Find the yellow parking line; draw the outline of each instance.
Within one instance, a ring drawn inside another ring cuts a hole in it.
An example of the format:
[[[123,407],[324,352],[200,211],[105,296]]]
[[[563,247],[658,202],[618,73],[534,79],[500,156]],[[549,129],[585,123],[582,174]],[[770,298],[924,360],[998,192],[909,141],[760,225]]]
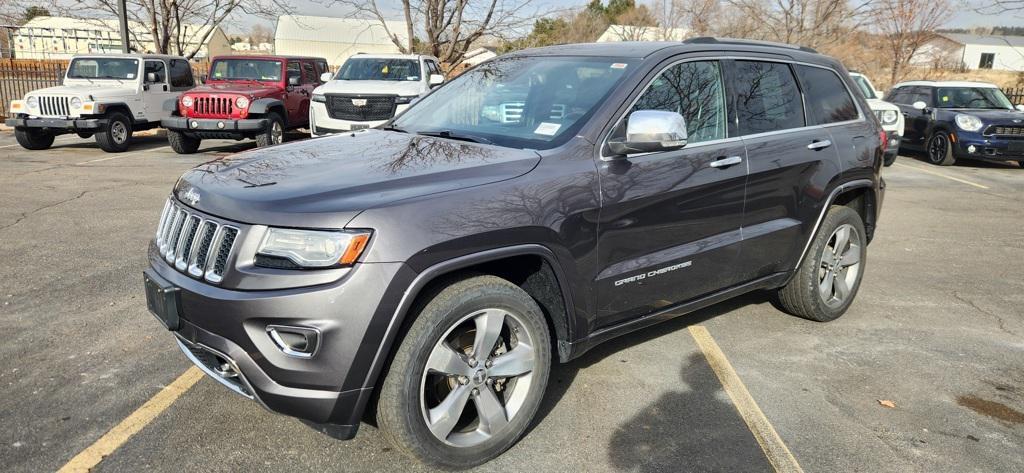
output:
[[[194,366],[188,369],[173,382],[164,388],[117,425],[111,429],[93,444],[78,454],[60,469],[57,473],[87,472],[101,462],[105,456],[110,455],[134,435],[140,431],[178,399],[178,398],[204,376],[202,372]]]
[[[989,187],[978,183],[955,177],[935,171],[915,166],[908,165],[897,162],[895,165],[915,170],[929,174],[945,178],[951,180],[983,189],[990,189]]]
[[[704,326],[690,326],[689,330],[720,382],[776,472],[783,473],[803,473],[802,469],[795,458],[759,407],[719,347]]]

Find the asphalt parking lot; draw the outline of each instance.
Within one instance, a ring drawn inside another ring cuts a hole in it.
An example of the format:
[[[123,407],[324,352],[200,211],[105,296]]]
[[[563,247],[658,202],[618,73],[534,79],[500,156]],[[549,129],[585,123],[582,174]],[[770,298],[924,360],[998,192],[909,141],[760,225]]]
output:
[[[1024,169],[1012,164],[963,163],[943,169],[910,157],[902,157],[883,173],[889,185],[878,231],[868,253],[867,272],[856,303],[844,317],[830,324],[811,323],[779,313],[762,293],[749,295],[604,344],[573,363],[556,367],[538,420],[521,442],[481,471],[772,471],[775,467],[731,393],[723,389],[722,371],[697,336],[706,330],[792,457],[791,471],[1024,471],[1024,210]],[[87,464],[72,459],[101,442],[108,452],[94,471],[423,471],[389,446],[373,426],[364,426],[354,441],[338,442],[292,419],[273,414],[206,379],[174,381],[191,367],[166,331],[147,313],[141,284],[146,250],[166,195],[182,171],[201,162],[252,147],[250,142],[209,141],[200,155],[178,156],[160,136],[144,137],[126,154],[103,154],[92,141],[62,136],[49,151],[31,152],[19,148],[10,132],[0,132],[0,407],[0,472],[50,471]]]

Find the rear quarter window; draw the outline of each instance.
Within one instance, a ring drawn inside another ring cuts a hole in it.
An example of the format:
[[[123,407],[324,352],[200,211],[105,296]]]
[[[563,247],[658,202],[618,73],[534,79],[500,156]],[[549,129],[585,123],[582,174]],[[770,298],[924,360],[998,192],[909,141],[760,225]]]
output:
[[[743,134],[754,134],[796,128],[804,126],[804,120],[801,97],[794,77],[787,64],[755,61],[736,61],[737,112]]]
[[[802,65],[794,65],[803,89],[809,124],[826,124],[854,120],[858,118],[859,114],[853,98],[845,84],[835,72],[829,69]]]

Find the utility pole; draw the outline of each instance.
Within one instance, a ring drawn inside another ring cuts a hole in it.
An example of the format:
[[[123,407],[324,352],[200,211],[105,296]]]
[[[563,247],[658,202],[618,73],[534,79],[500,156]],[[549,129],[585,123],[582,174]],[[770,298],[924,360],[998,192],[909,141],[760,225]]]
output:
[[[120,28],[120,33],[122,45],[122,53],[129,53],[129,37],[127,15],[126,0],[118,0],[118,12]]]

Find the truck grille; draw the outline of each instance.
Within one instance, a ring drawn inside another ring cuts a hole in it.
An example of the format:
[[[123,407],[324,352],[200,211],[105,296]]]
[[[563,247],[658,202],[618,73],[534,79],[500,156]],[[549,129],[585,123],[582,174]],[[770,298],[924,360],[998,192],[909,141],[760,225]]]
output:
[[[326,94],[328,115],[334,119],[354,121],[372,121],[387,120],[393,117],[396,109],[395,96],[391,95],[366,96],[354,95],[344,95]],[[363,105],[355,105],[359,102]]]
[[[228,260],[239,232],[238,228],[210,219],[168,199],[162,212],[156,235],[156,242],[161,253],[166,261],[178,270],[196,278],[201,278],[213,283],[219,283],[222,279],[227,267]]]
[[[991,125],[986,130],[985,135],[998,135],[1007,136],[1024,137],[1024,126]]]
[[[55,117],[66,117],[70,115],[70,109],[69,105],[70,97],[60,96],[38,96],[40,116]]]
[[[234,103],[235,99],[231,97],[194,97],[193,109],[196,115],[200,115],[214,117],[222,117],[226,118],[231,116],[234,112]]]

